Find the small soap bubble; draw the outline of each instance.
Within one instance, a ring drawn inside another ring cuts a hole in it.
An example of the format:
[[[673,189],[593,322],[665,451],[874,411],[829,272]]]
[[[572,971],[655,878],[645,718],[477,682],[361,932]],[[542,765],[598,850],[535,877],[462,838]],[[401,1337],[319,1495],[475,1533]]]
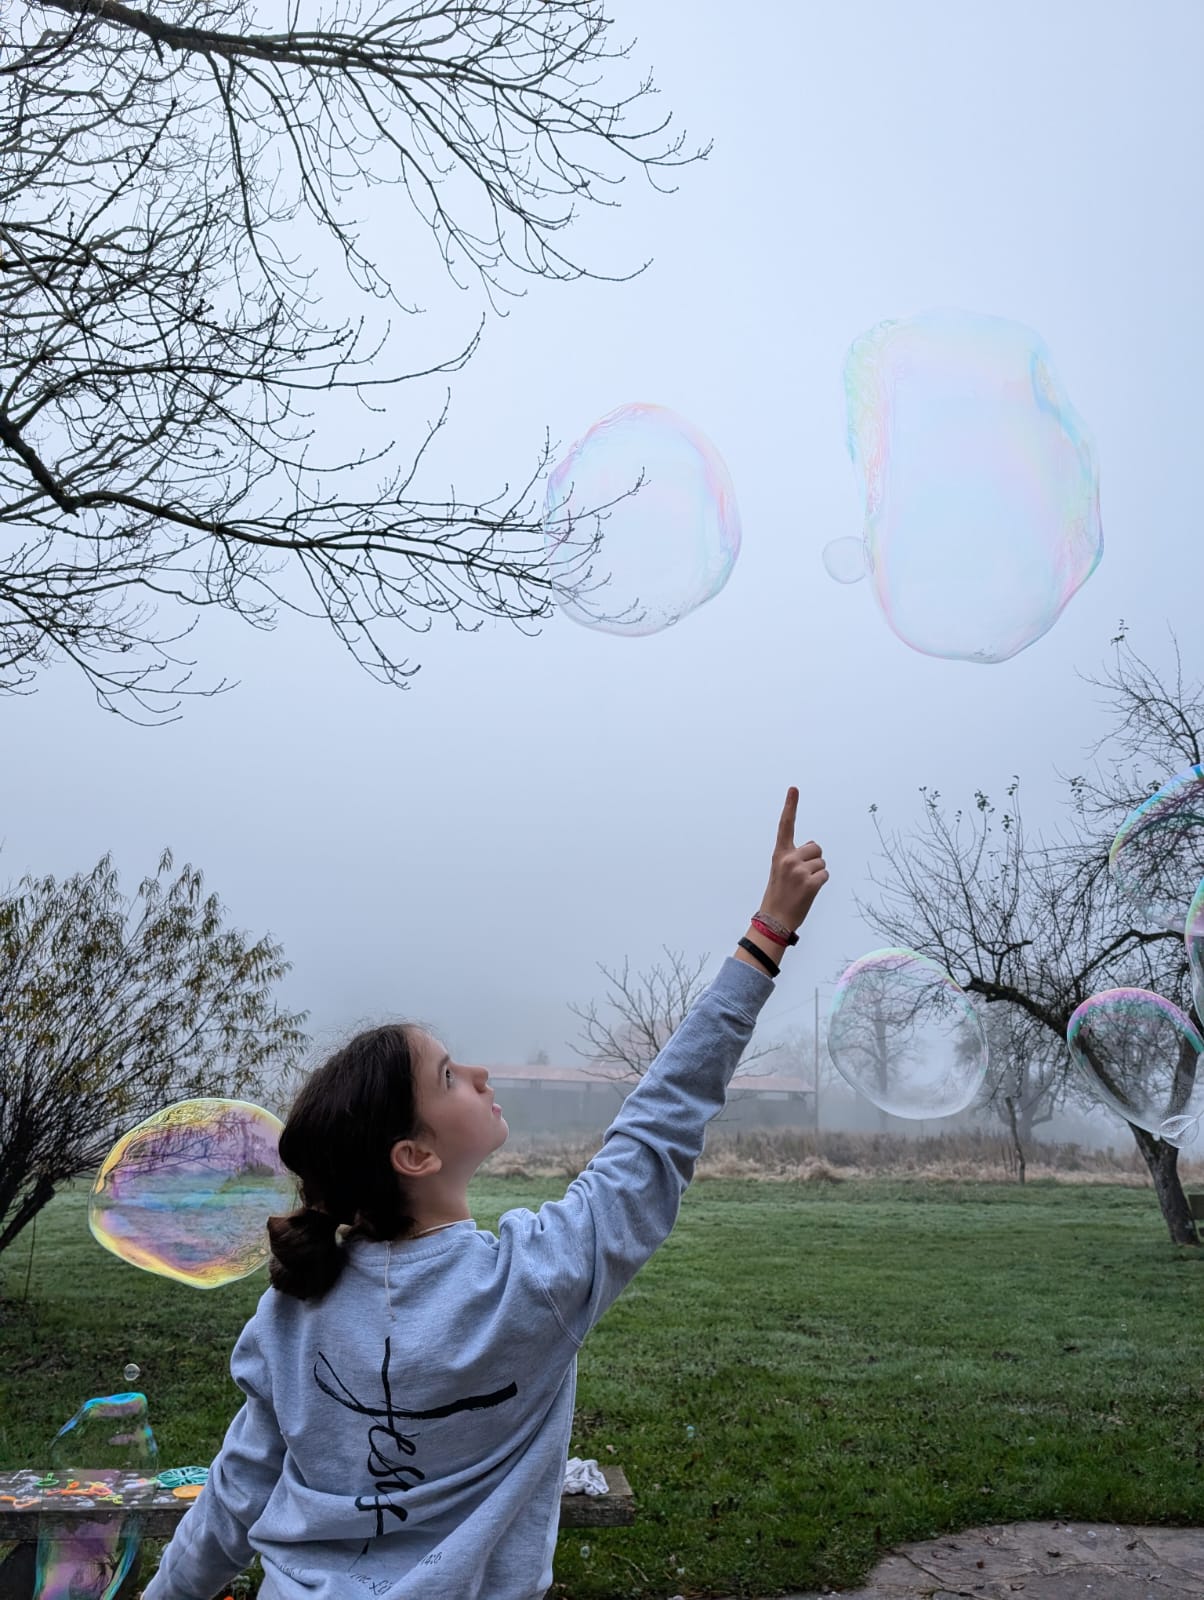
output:
[[[830,1008],[827,1049],[835,1066],[854,1088],[886,1113],[918,1121],[953,1115],[973,1102],[987,1070],[988,1048],[982,1021],[967,996],[937,964],[911,950],[896,947],[873,951],[850,965],[840,977]]]
[[[89,1200],[89,1226],[96,1239],[120,1258],[141,1268],[196,1287],[212,1288],[245,1276],[267,1262],[268,1254],[267,1217],[295,1209],[295,1183],[278,1156],[281,1120],[260,1107],[230,1099],[194,1099],[173,1105],[144,1121],[119,1140],[101,1167]]]
[[[1052,358],[1037,334],[1009,320],[944,309],[906,320],[882,322],[853,342],[844,366],[849,449],[865,495],[863,544],[876,598],[892,630],[915,650],[937,657],[987,663],[1005,661],[1048,632],[1102,555],[1096,458],[1085,428],[1054,375]],[[824,561],[838,581],[850,582],[842,551]]]
[[[1204,873],[1204,766],[1195,765],[1172,777],[1128,817],[1117,832],[1109,853],[1109,867],[1117,888],[1139,919],[1149,928],[1181,930],[1193,896]]]
[[[1204,1112],[1204,1076],[1198,1069],[1204,1040],[1187,1016],[1169,1001],[1151,991],[1119,987],[1093,996],[1076,1008],[1067,1025],[1067,1041],[1074,1064],[1096,1099],[1120,1117],[1178,1147],[1190,1146],[1198,1137],[1199,1121]]]
[[[866,550],[864,540],[848,537],[842,537],[829,542],[823,549],[822,557],[826,571],[834,580],[843,584],[851,584],[862,580],[867,574]]]
[[[126,1364],[123,1370],[123,1377],[126,1382],[131,1384],[137,1381],[141,1375],[140,1367],[136,1364],[131,1362]]]
[[[689,422],[660,405],[631,404],[610,413],[578,440],[548,478],[542,526],[550,557],[600,541],[586,568],[574,568],[573,581],[561,590],[560,605],[565,615],[588,628],[620,635],[649,635],[671,626],[718,593],[727,582],[740,549],[741,529],[733,486],[725,464],[712,443]]]

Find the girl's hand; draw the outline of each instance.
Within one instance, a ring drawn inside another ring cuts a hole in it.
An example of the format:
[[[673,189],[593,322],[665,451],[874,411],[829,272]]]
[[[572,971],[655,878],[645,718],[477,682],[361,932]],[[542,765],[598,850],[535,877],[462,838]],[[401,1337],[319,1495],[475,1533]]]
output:
[[[794,834],[799,794],[798,788],[792,786],[788,790],[778,827],[768,883],[761,901],[760,909],[792,930],[797,929],[805,919],[819,891],[828,880],[829,874],[819,845],[811,840],[800,846],[795,844]]]

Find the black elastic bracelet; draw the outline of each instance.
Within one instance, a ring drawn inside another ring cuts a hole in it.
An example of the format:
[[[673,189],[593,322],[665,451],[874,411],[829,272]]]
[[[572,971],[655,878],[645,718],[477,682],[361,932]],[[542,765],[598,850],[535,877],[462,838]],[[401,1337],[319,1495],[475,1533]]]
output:
[[[738,941],[738,946],[752,956],[766,971],[774,979],[780,975],[780,968],[767,953],[746,937],[741,937]]]

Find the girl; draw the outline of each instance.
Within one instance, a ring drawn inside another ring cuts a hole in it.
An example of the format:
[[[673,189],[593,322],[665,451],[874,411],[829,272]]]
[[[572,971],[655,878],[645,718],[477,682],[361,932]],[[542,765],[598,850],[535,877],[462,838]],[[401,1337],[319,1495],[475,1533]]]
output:
[[[263,1600],[344,1600],[350,1596],[460,1600],[539,1600],[551,1583],[559,1504],[573,1416],[577,1351],[590,1328],[668,1235],[704,1140],[788,946],[828,875],[818,844],[794,845],[798,790],[791,788],[781,815],[767,888],[748,932],[620,1110],[598,1154],[558,1202],[503,1215],[497,1236],[475,1228],[466,1198],[469,1179],[508,1133],[483,1069],[455,1064],[437,1039],[400,1023],[362,1032],[307,1079],[280,1138],[280,1156],[298,1178],[303,1210],[269,1221],[272,1284],[236,1344],[230,1370],[245,1396],[201,1493],[165,1553],[144,1600],[207,1600],[258,1552],[264,1568]]]

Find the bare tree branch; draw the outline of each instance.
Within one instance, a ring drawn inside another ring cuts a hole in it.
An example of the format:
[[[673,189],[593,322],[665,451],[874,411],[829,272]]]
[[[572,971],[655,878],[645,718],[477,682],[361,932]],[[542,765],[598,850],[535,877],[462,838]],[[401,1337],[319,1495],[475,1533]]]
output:
[[[569,1010],[581,1021],[580,1042],[570,1047],[587,1062],[594,1075],[630,1086],[642,1078],[706,986],[702,976],[710,958],[706,953],[690,963],[683,954],[666,946],[664,962],[633,974],[626,957],[620,970],[597,964],[608,986],[604,999],[581,1005],[570,1003]],[[742,1057],[740,1071],[774,1052],[775,1045],[751,1050]]]
[[[567,231],[582,203],[610,204],[626,170],[657,176],[699,155],[643,110],[654,89],[647,78],[608,93],[601,84],[627,67],[596,0],[463,0],[345,6],[304,26],[296,5],[284,31],[262,31],[243,0],[175,0],[153,12],[105,0],[38,0],[6,25],[0,57],[0,525],[7,529],[0,571],[0,691],[25,692],[53,660],[73,663],[108,708],[153,719],[174,715],[191,684],[192,663],[177,648],[192,626],[159,631],[161,609],[221,607],[264,629],[285,609],[325,622],[356,660],[380,681],[404,685],[417,668],[392,642],[396,627],[424,633],[438,617],[470,630],[489,617],[530,629],[561,598],[596,586],[597,520],[543,537],[540,491],[550,440],[516,480],[467,492],[429,492],[429,449],[449,421],[447,395],[410,447],[386,437],[348,459],[322,460],[320,445],[333,419],[354,402],[372,433],[398,385],[453,377],[476,352],[480,328],[447,359],[406,372],[386,365],[396,339],[380,303],[405,311],[396,277],[370,260],[352,206],[382,185],[392,185],[456,282],[476,278],[493,298],[515,293],[526,277],[571,279],[592,274],[567,249]],[[322,315],[321,272],[298,265],[316,224],[364,301],[364,314],[333,324]]]

